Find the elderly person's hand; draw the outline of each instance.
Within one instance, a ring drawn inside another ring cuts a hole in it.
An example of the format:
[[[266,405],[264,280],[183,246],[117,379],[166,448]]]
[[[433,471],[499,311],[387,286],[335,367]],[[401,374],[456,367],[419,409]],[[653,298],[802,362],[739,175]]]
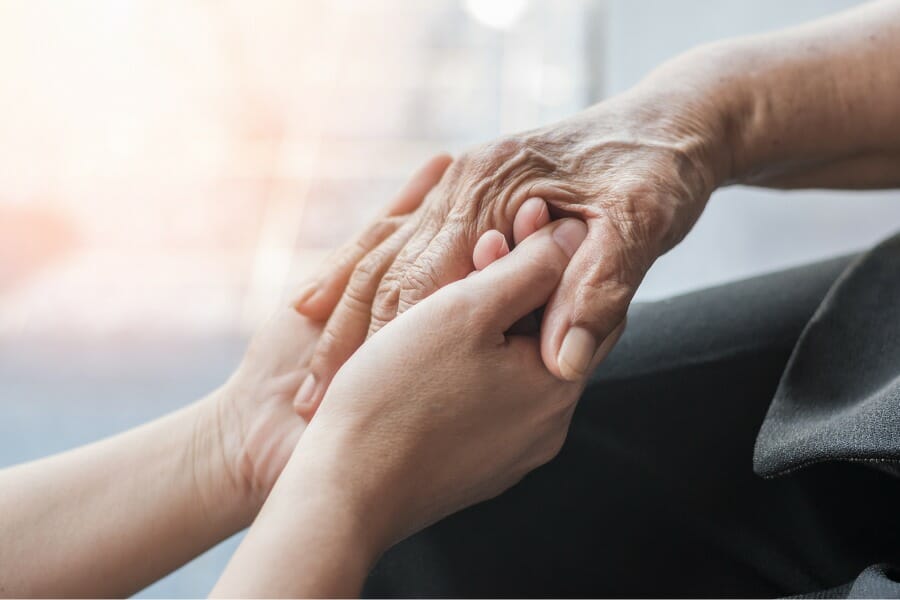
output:
[[[358,594],[363,578],[379,555],[392,544],[448,514],[501,493],[532,470],[553,458],[561,447],[584,382],[562,382],[543,366],[536,337],[508,333],[511,325],[545,304],[587,232],[584,223],[570,218],[547,225],[507,256],[488,264],[505,253],[488,239],[479,245],[475,261],[486,269],[445,287],[391,323],[365,343],[341,369],[259,515],[212,595],[333,597]]]
[[[779,187],[876,187],[897,185],[900,129],[897,107],[900,1],[873,2],[847,13],[782,32],[715,43],[695,49],[660,66],[634,88],[558,124],[491,143],[459,157],[411,220],[361,259],[344,261],[337,277],[319,282],[320,290],[297,305],[300,312],[322,321],[330,316],[297,404],[302,414],[311,414],[333,375],[368,335],[442,286],[465,275],[471,267],[471,250],[481,234],[494,227],[514,243],[519,237],[513,215],[531,198],[544,198],[554,216],[578,216],[588,223],[588,238],[570,264],[544,315],[541,349],[544,362],[553,373],[567,380],[583,378],[611,347],[611,332],[621,327],[630,299],[653,261],[683,238],[697,219],[712,191],[721,183],[738,182]]]
[[[566,380],[581,380],[611,347],[612,334],[622,327],[631,297],[654,260],[680,240],[696,220],[725,168],[715,150],[720,144],[722,128],[714,113],[699,106],[661,109],[666,99],[633,93],[602,104],[561,123],[484,145],[457,158],[411,220],[358,262],[344,261],[341,273],[319,283],[321,292],[296,306],[300,312],[323,319],[331,314],[298,407],[312,412],[336,370],[370,334],[441,287],[464,276],[472,269],[471,253],[478,237],[489,229],[499,229],[513,244],[548,220],[543,198],[554,216],[575,216],[587,221],[588,239],[573,259],[545,311],[540,352],[549,371]],[[334,305],[340,290],[344,296]]]
[[[293,404],[298,391],[310,370],[310,364],[317,344],[321,343],[322,324],[297,313],[289,303],[280,308],[255,335],[240,366],[218,394],[223,455],[231,469],[231,477],[241,490],[248,492],[254,505],[260,506],[268,494],[305,428],[307,422],[295,413]],[[330,276],[344,272],[343,261],[356,261],[397,229],[422,202],[428,191],[435,185],[450,162],[449,156],[441,155],[429,160],[356,241],[326,262],[324,272]],[[335,284],[321,287],[326,291],[341,287]],[[296,296],[301,298],[309,287],[304,287]]]

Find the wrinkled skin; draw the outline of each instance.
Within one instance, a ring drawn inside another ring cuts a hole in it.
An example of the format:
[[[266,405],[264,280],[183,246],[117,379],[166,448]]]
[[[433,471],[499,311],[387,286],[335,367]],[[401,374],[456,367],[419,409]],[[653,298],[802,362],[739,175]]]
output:
[[[468,277],[445,287],[387,325],[348,360],[336,376],[319,411],[304,432],[261,511],[212,592],[212,597],[355,597],[375,561],[390,545],[451,513],[502,493],[532,470],[552,459],[563,445],[584,382],[561,382],[542,365],[537,337],[510,332],[512,325],[546,303],[568,262],[586,236],[586,226],[580,220],[568,219],[548,224],[510,252],[499,240],[503,234],[490,230],[477,245],[471,261],[481,266]]]
[[[292,406],[305,378],[309,375],[313,358],[322,340],[323,323],[297,313],[289,303],[282,307],[256,332],[238,369],[223,387],[219,400],[218,420],[225,458],[231,468],[232,480],[259,505],[266,498],[310,420]],[[339,277],[348,259],[367,252],[404,224],[440,178],[450,161],[449,157],[441,155],[430,160],[411,178],[410,182],[386,207],[362,235],[326,261],[323,271],[326,278]],[[520,242],[550,222],[547,206],[543,201],[532,201],[522,207],[515,219],[516,241]],[[474,247],[472,261],[478,271],[510,253],[510,249],[503,235],[496,231],[488,231]],[[335,287],[323,286],[315,282],[305,286],[293,297],[300,298],[318,293],[321,302],[330,300],[321,296]],[[339,292],[330,302],[337,302]]]
[[[217,412],[224,457],[230,468],[232,481],[244,492],[249,493],[257,505],[261,505],[274,484],[306,427],[308,421],[294,410],[293,403],[300,387],[310,371],[312,358],[322,335],[322,324],[318,321],[297,313],[289,303],[283,306],[257,331],[238,369],[222,388]],[[324,270],[326,278],[342,274],[343,262],[357,260],[399,228],[421,204],[427,193],[438,181],[450,162],[449,156],[441,155],[430,160],[412,177],[406,187],[395,196],[362,235],[327,261]],[[340,292],[340,282],[330,285],[307,285],[293,296],[299,300],[318,293],[320,300],[336,302]],[[330,291],[336,294],[334,298],[322,297]]]
[[[542,198],[549,204],[552,217],[573,216],[587,221],[588,239],[570,263],[543,316],[541,353],[548,370],[566,380],[583,379],[613,346],[605,341],[620,333],[630,301],[652,262],[682,239],[698,218],[712,190],[720,183],[727,158],[714,155],[722,125],[695,116],[716,114],[702,106],[660,110],[665,99],[649,100],[642,98],[619,97],[601,104],[558,124],[485,144],[457,158],[413,218],[358,262],[345,261],[347,285],[330,318],[311,366],[315,381],[296,403],[301,413],[311,417],[333,374],[363,340],[388,322],[441,287],[465,276],[472,269],[472,249],[482,233],[495,228],[512,240],[516,211],[529,199]],[[559,361],[565,335],[573,327],[580,329],[581,361]],[[311,307],[300,303],[297,310],[322,318],[332,306]],[[680,115],[679,120],[664,115]]]
[[[514,323],[544,305],[558,283],[566,264],[586,235],[585,225],[571,218],[546,225],[510,253],[486,250],[490,243],[479,244],[483,269],[438,291],[368,340],[338,372],[319,410],[296,450],[308,468],[299,479],[316,482],[317,489],[332,489],[337,497],[326,504],[354,507],[341,513],[365,515],[365,540],[376,540],[379,551],[450,513],[501,493],[535,468],[553,459],[563,444],[584,382],[561,382],[542,365],[537,337],[507,333]]]

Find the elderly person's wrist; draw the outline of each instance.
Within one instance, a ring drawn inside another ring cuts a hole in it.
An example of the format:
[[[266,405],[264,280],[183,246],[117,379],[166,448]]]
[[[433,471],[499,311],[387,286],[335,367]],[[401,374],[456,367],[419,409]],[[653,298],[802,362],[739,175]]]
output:
[[[662,65],[649,74],[633,91],[645,96],[655,97],[669,111],[682,115],[682,119],[696,122],[695,131],[702,131],[706,160],[711,169],[714,187],[736,183],[752,183],[772,176],[774,172],[784,168],[785,153],[789,156],[796,141],[792,118],[803,114],[804,108],[799,102],[799,94],[796,90],[796,73],[788,66],[772,64],[773,56],[753,38],[720,41],[697,47]]]
[[[741,68],[735,68],[740,49],[734,43],[714,43],[698,47],[663,64],[645,77],[640,83],[617,99],[624,105],[631,105],[631,110],[644,115],[661,130],[681,140],[686,154],[691,157],[706,181],[710,193],[719,187],[740,180],[747,169],[747,119],[753,99]]]

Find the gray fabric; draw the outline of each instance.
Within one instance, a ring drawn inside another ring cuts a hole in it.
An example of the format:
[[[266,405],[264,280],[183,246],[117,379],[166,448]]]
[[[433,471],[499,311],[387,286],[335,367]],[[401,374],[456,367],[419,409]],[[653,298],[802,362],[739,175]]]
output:
[[[900,236],[895,236],[855,260],[833,285],[798,340],[757,438],[754,459],[754,471],[766,477],[781,475],[810,464],[828,461],[860,462],[895,472],[900,464]]]
[[[790,598],[802,598],[814,600],[823,599],[833,599],[896,598],[900,597],[900,586],[897,569],[890,564],[875,564],[862,571],[857,578],[850,582],[837,587],[804,595],[794,596]]]
[[[900,587],[897,570],[893,566],[885,564],[878,564],[867,568],[860,575],[849,587],[846,598],[895,598],[900,597]]]
[[[363,594],[378,597],[767,597],[802,594],[817,598],[900,597],[900,590],[889,564],[900,564],[900,479],[843,458],[872,458],[868,450],[892,448],[893,426],[883,427],[895,371],[899,373],[897,291],[900,237],[863,256],[842,258],[647,304],[633,305],[624,338],[592,377],[577,408],[566,442],[558,457],[497,498],[457,513],[398,544],[384,555],[371,573]],[[796,469],[790,476],[763,479],[751,469],[756,441],[756,471],[768,475]]]

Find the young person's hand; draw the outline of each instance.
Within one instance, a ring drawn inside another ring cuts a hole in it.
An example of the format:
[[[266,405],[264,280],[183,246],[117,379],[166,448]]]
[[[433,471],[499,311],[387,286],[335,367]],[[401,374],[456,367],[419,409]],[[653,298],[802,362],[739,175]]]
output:
[[[539,338],[508,333],[513,324],[547,303],[588,230],[582,221],[567,219],[550,224],[518,245],[511,253],[469,277],[446,286],[387,325],[363,345],[339,371],[268,500],[213,593],[328,596],[358,593],[362,580],[378,555],[398,540],[455,511],[497,495],[521,479],[528,472],[552,459],[562,446],[584,380],[569,383],[554,376],[542,362]],[[479,243],[482,265],[505,253],[501,244]]]
[[[559,380],[542,364],[538,337],[506,334],[517,321],[548,303],[570,259],[586,236],[586,225],[577,219],[554,222],[524,241],[513,252],[462,281],[448,285],[370,338],[337,374],[299,450],[315,457],[340,495],[362,499],[361,510],[385,546],[450,513],[504,491],[531,470],[553,458],[564,441],[573,409],[583,387],[581,381],[570,383]]]
[[[296,445],[311,415],[295,409],[294,404],[305,380],[310,372],[310,361],[321,339],[323,322],[299,314],[291,306],[304,297],[326,318],[339,298],[351,268],[363,254],[372,250],[405,222],[409,215],[419,207],[428,192],[438,181],[451,160],[446,154],[429,159],[362,234],[336,252],[323,266],[321,273],[301,289],[290,303],[285,303],[255,335],[239,368],[216,395],[216,410],[223,455],[232,474],[231,480],[250,501],[253,514],[261,506]]]
[[[306,421],[297,415],[293,407],[294,398],[309,368],[309,362],[319,338],[321,325],[300,315],[285,303],[255,335],[238,369],[216,395],[222,453],[231,474],[231,481],[239,487],[238,493],[245,496],[257,510],[261,506],[291,454],[306,426]]]
[[[329,297],[336,305],[327,322],[322,340],[317,346],[310,363],[310,372],[298,394],[295,406],[299,414],[307,421],[313,417],[335,373],[366,338],[369,326],[368,304],[364,300],[369,292],[374,293],[374,288],[364,289],[361,282],[369,282],[364,268],[355,270],[345,289],[336,289],[335,279],[328,279],[317,284],[328,290],[320,293],[324,297]],[[532,198],[523,203],[514,217],[511,240],[498,230],[490,230],[479,239],[473,251],[468,273],[473,266],[476,271],[484,268],[493,261],[506,255],[510,250],[510,242],[518,244],[550,222],[550,215],[547,203],[540,198]],[[406,189],[421,189],[424,181],[435,184],[439,178],[434,164],[429,164],[412,179]],[[516,326],[516,332],[525,329],[532,331],[536,329],[536,320],[533,315],[529,315],[526,327]],[[380,248],[386,252],[397,239],[399,232],[384,242]],[[354,267],[351,261],[342,261],[341,266],[349,273]],[[344,324],[339,328],[330,327],[335,321]],[[371,260],[380,253],[374,251],[366,260]],[[443,169],[447,164],[437,163]],[[349,329],[343,328],[348,324],[353,326]],[[413,221],[407,221],[407,228]],[[343,256],[351,256],[346,251]]]

